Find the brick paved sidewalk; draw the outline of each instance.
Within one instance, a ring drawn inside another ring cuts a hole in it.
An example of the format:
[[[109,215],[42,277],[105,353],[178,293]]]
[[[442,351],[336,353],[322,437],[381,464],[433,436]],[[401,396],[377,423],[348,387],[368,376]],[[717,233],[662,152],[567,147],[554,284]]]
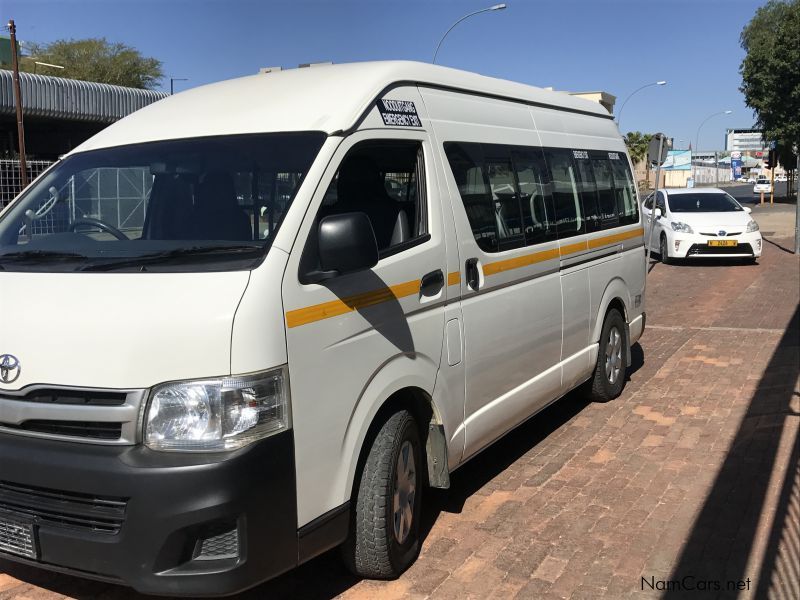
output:
[[[608,404],[589,404],[574,395],[561,401],[499,442],[453,475],[452,490],[426,492],[426,536],[419,561],[396,582],[357,581],[345,572],[332,552],[241,597],[246,598],[471,598],[637,598],[681,596],[677,591],[663,591],[667,581],[680,580],[712,591],[690,594],[690,598],[743,597],[799,598],[800,476],[798,472],[797,435],[800,410],[798,335],[799,260],[779,247],[791,248],[791,239],[767,243],[759,265],[695,264],[653,267],[648,286],[648,328],[634,354],[631,378],[622,397]],[[129,590],[0,563],[0,600],[71,598],[114,600],[139,598]],[[742,583],[742,592],[725,591],[729,581]]]

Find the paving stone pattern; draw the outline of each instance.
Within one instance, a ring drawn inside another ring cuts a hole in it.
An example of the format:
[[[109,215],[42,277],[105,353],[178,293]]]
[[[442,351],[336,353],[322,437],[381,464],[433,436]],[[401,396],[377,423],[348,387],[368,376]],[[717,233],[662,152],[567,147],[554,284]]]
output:
[[[648,327],[640,344],[634,347],[630,378],[621,398],[606,404],[589,404],[574,393],[525,424],[453,474],[451,490],[425,490],[424,541],[419,560],[396,582],[358,581],[343,570],[334,551],[245,594],[240,598],[546,598],[756,597],[800,598],[798,555],[800,508],[796,447],[800,405],[798,378],[798,259],[780,248],[791,248],[791,239],[767,243],[759,265],[698,263],[653,267],[647,293]],[[115,600],[139,598],[130,590],[24,568],[0,561],[0,600],[69,598]],[[677,591],[669,580],[712,588],[706,591]],[[725,587],[740,580],[746,589],[734,592]]]

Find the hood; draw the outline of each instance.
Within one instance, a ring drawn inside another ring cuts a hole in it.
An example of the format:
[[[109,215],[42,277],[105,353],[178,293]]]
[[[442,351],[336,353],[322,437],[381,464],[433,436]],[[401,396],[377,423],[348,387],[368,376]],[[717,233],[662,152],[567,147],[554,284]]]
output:
[[[697,232],[697,227],[710,227],[721,228],[740,227],[744,228],[751,219],[750,214],[745,211],[732,211],[730,212],[698,213],[684,212],[670,212],[670,219],[673,221],[679,221],[688,224]],[[716,228],[712,231],[716,233]]]
[[[0,390],[17,390],[32,384],[60,385],[103,388],[143,388],[167,381],[229,374],[232,324],[237,307],[248,284],[250,272],[195,273],[17,273],[0,273],[0,355],[11,354],[20,362],[19,376],[14,382],[0,383]]]

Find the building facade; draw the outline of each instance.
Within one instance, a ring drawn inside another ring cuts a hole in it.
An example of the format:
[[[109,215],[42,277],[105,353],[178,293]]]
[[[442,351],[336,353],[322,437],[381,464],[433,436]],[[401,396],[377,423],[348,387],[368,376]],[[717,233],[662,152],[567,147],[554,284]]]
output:
[[[762,130],[752,129],[726,129],[725,150],[730,151],[750,152],[755,151],[763,151],[766,147]]]

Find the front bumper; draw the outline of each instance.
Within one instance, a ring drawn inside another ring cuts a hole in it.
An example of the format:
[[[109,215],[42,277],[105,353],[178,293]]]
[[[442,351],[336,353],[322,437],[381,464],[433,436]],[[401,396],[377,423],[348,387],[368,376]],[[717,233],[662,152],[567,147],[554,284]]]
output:
[[[668,238],[670,256],[676,258],[757,258],[761,256],[763,243],[761,235],[759,231],[744,233],[738,235],[723,238],[706,236],[698,234],[675,233]],[[721,240],[735,240],[738,245],[730,247],[719,247],[709,246],[709,241],[719,241]]]
[[[81,576],[128,585],[143,593],[199,597],[234,594],[286,571],[297,565],[298,549],[293,432],[286,431],[229,454],[158,453],[143,447],[113,447],[36,439],[0,433],[0,511],[33,523],[39,550],[35,561],[0,552],[0,558]],[[202,540],[215,539],[226,531],[234,536],[233,555],[208,551]]]

